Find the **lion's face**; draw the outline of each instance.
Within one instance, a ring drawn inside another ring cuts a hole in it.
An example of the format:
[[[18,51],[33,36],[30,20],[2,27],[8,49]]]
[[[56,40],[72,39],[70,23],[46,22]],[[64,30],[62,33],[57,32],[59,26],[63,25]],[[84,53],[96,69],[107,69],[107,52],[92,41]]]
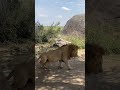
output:
[[[70,54],[71,52],[70,57],[78,57],[78,46],[74,45],[70,45],[69,49],[70,47]]]

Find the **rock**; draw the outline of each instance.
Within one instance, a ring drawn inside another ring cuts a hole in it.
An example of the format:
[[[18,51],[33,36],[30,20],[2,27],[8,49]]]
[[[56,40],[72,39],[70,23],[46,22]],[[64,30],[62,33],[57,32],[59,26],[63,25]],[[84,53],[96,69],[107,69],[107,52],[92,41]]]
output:
[[[111,34],[112,36],[114,33],[118,33],[119,36],[120,33],[117,32],[119,32],[119,28],[115,28],[118,27],[120,23],[119,20],[120,12],[119,14],[120,9],[119,4],[120,6],[119,1],[120,0],[116,0],[115,2],[112,0],[93,0],[89,1],[90,0],[86,1],[87,5],[86,13],[87,11],[86,18],[86,23],[89,23],[85,25],[87,26],[86,31],[90,30],[89,27],[91,28],[92,26],[93,28],[97,27],[100,29],[97,31],[104,31],[106,32]],[[113,31],[113,33],[111,29],[109,29],[109,27],[113,29]],[[105,26],[106,24],[106,27]],[[106,28],[106,31],[105,30]]]
[[[57,39],[55,42],[55,44],[53,44],[53,47],[60,47],[66,44],[68,44],[72,43],[62,39]]]
[[[82,15],[77,15],[73,16],[70,20],[67,21],[66,25],[65,25],[63,30],[63,34],[68,34],[80,36],[84,37],[85,35],[85,15],[84,14]]]
[[[103,48],[107,48],[111,49],[111,45],[112,46],[116,45],[116,47],[119,46],[118,42],[116,41],[120,39],[120,32],[119,28],[120,24],[120,17],[119,19],[120,13],[119,14],[120,8],[120,0],[112,1],[114,0],[87,0],[86,3],[86,15],[85,20],[86,18],[85,24],[86,22],[85,33],[86,38],[87,36],[86,41],[89,42],[93,42],[97,44],[100,44],[105,47]],[[119,52],[119,51],[120,50],[116,51]],[[108,54],[108,49],[107,52]]]

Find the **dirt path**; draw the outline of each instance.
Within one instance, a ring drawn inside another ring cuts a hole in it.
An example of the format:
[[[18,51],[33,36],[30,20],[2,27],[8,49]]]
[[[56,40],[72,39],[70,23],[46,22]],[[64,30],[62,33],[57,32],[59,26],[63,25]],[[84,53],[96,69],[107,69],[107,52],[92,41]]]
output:
[[[80,50],[82,51],[79,51],[79,56],[81,56],[81,57],[73,59],[74,60],[70,60],[70,64],[73,69],[71,70],[67,70],[66,66],[64,65],[63,64],[64,68],[62,69],[58,69],[58,63],[54,63],[54,64],[52,63],[50,67],[49,65],[50,70],[48,70],[38,69],[36,72],[36,85],[35,89],[38,90],[83,90],[85,89],[84,85],[85,87],[85,69],[84,71],[85,67],[85,63],[83,58],[84,50]],[[35,66],[39,67],[39,63],[38,66],[37,65]]]
[[[85,77],[85,67],[84,50],[80,50],[79,53],[80,58],[76,58],[72,60],[70,60],[70,65],[71,65],[73,69],[68,71],[66,67],[65,64],[63,69],[57,69],[58,63],[51,64],[49,67],[50,67],[50,70],[45,70],[37,68],[39,67],[39,63],[36,64],[37,69],[35,74],[36,74],[35,80],[36,78],[36,83],[35,90],[85,90],[85,87],[86,89],[87,90],[120,90],[120,55],[108,55],[104,56],[103,64],[104,72],[96,75],[92,75]],[[5,74],[6,73],[10,71],[6,71],[7,70],[11,69],[7,67],[11,67],[11,68],[19,61],[28,59],[28,56],[24,55],[21,55],[11,56],[9,52],[6,48],[0,48],[0,58],[1,65],[3,69],[4,70],[5,70]],[[86,87],[85,86],[85,81],[86,83]],[[7,65],[7,66],[5,65],[6,63]],[[86,81],[85,80],[86,77]]]
[[[83,55],[84,49],[83,51],[79,51],[79,56],[81,57],[75,60],[71,60],[70,63],[73,68],[73,70],[68,71],[66,67],[63,67],[65,68],[60,70],[58,69],[57,68],[57,63],[50,66],[50,70],[48,71],[46,71],[41,69],[40,68],[36,74],[36,90],[86,90],[84,89],[89,90],[120,90],[120,55],[109,55],[103,56],[103,68],[104,72],[96,75],[95,74],[91,74],[91,75],[85,77],[85,68],[84,53]]]
[[[89,76],[86,77],[86,90],[120,90],[120,55],[110,55],[102,57],[104,58],[103,61],[103,68],[104,72],[100,74],[94,75],[93,74]]]

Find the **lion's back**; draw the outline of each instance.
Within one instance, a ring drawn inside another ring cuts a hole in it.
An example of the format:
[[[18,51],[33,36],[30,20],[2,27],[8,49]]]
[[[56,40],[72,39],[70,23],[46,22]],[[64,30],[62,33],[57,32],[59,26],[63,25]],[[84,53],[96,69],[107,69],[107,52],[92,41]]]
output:
[[[48,59],[48,60],[52,61],[56,61],[61,60],[62,55],[62,51],[58,49],[54,50],[52,50],[47,53],[46,55]]]

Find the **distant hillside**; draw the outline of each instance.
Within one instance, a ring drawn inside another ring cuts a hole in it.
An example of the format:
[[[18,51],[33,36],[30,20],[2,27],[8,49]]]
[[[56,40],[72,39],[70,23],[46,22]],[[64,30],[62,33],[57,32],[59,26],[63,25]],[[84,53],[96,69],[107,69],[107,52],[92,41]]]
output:
[[[86,36],[85,35],[85,15],[76,15],[74,16],[70,19],[69,19],[64,27],[63,32],[63,34],[76,35],[82,37]]]

